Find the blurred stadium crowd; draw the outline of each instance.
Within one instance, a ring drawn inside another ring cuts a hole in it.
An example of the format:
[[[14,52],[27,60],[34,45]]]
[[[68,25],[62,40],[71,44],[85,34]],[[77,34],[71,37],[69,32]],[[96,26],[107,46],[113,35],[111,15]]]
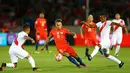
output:
[[[31,28],[34,29],[34,23],[39,14],[39,12],[42,12],[42,10],[45,14],[45,18],[47,19],[47,23],[50,29],[53,24],[54,26],[54,21],[56,18],[60,18],[63,19],[64,23],[64,25],[79,25],[80,21],[85,20],[86,16],[86,6],[87,0],[0,0],[0,32],[7,32],[11,31],[16,32],[20,31],[20,28],[17,27],[19,27],[23,25],[23,24],[27,24],[31,25]],[[94,16],[95,22],[97,22],[99,20],[98,15],[103,11],[108,13],[110,19],[113,19],[116,12],[120,13],[122,17],[126,22],[126,25],[129,26],[130,18],[130,0],[90,0],[89,3],[89,14],[95,15]]]

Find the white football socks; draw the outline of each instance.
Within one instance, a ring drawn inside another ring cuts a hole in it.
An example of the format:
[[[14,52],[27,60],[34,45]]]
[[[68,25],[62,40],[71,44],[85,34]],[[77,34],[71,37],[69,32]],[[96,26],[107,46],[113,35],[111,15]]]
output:
[[[12,63],[6,63],[6,67],[13,68],[16,66]]]
[[[114,61],[115,62],[119,64],[121,63],[121,61],[114,57],[115,56],[109,55],[107,58]]]
[[[33,69],[35,66],[36,68],[35,63],[35,62],[33,58],[32,57],[31,55],[28,59]]]
[[[120,45],[117,45],[116,48],[115,55],[118,54],[118,53],[120,49]]]
[[[91,56],[92,58],[98,53],[99,49],[98,45],[97,47],[96,45],[95,48],[92,53]]]

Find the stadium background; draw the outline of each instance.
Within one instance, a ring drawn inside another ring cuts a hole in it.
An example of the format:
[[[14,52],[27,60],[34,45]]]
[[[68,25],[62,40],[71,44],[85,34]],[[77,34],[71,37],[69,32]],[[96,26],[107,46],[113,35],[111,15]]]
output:
[[[109,19],[113,19],[114,18],[114,14],[117,12],[121,14],[121,18],[125,20],[127,27],[128,25],[128,30],[130,30],[130,1],[128,0],[88,0],[0,0],[0,44],[1,46],[5,46],[12,43],[9,42],[11,42],[18,32],[22,30],[21,26],[28,24],[31,26],[31,31],[30,36],[32,36],[35,40],[35,34],[34,23],[39,14],[39,12],[43,11],[45,13],[45,17],[47,20],[48,28],[49,32],[54,26],[54,20],[58,18],[60,18],[63,20],[63,24],[64,26],[72,31],[76,32],[79,38],[73,39],[72,36],[68,36],[69,43],[73,45],[81,46],[84,45],[82,40],[79,35],[79,30],[81,26],[80,23],[82,20],[86,20],[87,15],[90,14],[94,15],[94,20],[95,22],[99,21],[98,15],[102,12],[107,12],[109,15]],[[124,33],[123,38],[122,46],[126,47],[130,47],[130,42],[129,44],[130,37],[130,33],[129,35],[125,35]],[[26,44],[30,44],[29,40],[28,42],[27,40]],[[54,41],[50,43],[54,45]]]

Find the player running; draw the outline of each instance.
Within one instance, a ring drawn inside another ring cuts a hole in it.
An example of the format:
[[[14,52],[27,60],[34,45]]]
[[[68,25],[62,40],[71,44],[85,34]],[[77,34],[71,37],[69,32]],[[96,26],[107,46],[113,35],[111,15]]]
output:
[[[47,22],[45,18],[44,17],[44,13],[42,11],[39,15],[39,19],[38,17],[35,22],[36,36],[36,46],[35,53],[40,53],[36,50],[38,50],[39,43],[43,41],[42,45],[43,43],[44,45],[44,42],[47,38],[47,33],[48,35],[47,30]],[[48,45],[46,45],[46,51],[48,51]]]
[[[24,30],[19,33],[18,34],[17,38],[16,39],[12,44],[10,47],[9,52],[10,58],[12,63],[2,63],[0,70],[1,71],[3,71],[5,67],[14,68],[18,67],[17,66],[18,60],[18,58],[25,59],[25,58],[28,59],[28,60],[30,63],[32,67],[33,71],[41,71],[35,66],[35,62],[32,56],[23,48],[23,44],[24,44],[26,40],[31,40],[33,44],[34,43],[36,42],[30,37],[28,35],[30,32],[30,26],[28,25],[24,25],[23,29]]]
[[[91,61],[91,60],[98,52],[99,48],[101,48],[103,50],[104,54],[105,57],[117,63],[118,63],[120,69],[124,64],[124,62],[120,61],[120,60],[109,54],[110,41],[109,37],[110,31],[110,29],[112,25],[116,25],[121,27],[125,27],[117,23],[109,21],[108,19],[107,21],[107,14],[106,13],[102,13],[100,16],[100,20],[102,20],[96,24],[96,26],[89,24],[91,25],[87,25],[87,26],[92,28],[99,27],[100,31],[100,35],[101,39],[100,44],[99,42],[98,46],[96,46],[91,55],[87,56],[89,61]]]
[[[124,29],[127,35],[128,33],[128,31],[126,26],[125,25],[125,23],[123,19],[120,19],[120,14],[119,13],[115,14],[115,19],[112,21],[120,24],[123,26],[124,26],[126,27],[124,28],[114,25],[116,26],[113,26],[114,28],[113,27],[114,31],[112,37],[112,43],[111,50],[112,50],[114,45],[116,45],[115,57],[116,56],[118,56],[118,53],[120,49],[120,45],[122,41],[122,37],[123,39],[122,34],[122,29]],[[116,44],[117,42],[117,46]]]
[[[86,50],[85,54],[87,57],[88,54],[87,53],[89,50],[89,48],[88,48],[90,44],[91,43],[95,45],[97,45],[95,47],[98,45],[99,42],[96,38],[96,28],[90,28],[86,25],[92,24],[90,25],[96,25],[93,21],[93,17],[94,16],[90,15],[89,14],[88,21],[84,22],[85,21],[82,22],[83,24],[81,28],[80,29],[81,38],[84,39],[84,42],[87,47]],[[99,49],[99,51],[101,54],[102,56],[103,54],[103,53],[101,49]],[[84,36],[83,33],[83,29],[84,31]]]
[[[48,38],[46,41],[46,42],[41,50],[45,49],[44,48],[48,43],[51,37],[54,37],[55,42],[56,46],[58,52],[62,54],[63,56],[67,57],[67,59],[78,67],[81,68],[81,66],[87,67],[86,64],[84,64],[73,48],[70,46],[69,45],[67,41],[66,40],[66,35],[69,34],[74,36],[75,38],[76,36],[77,35],[73,32],[70,32],[68,29],[64,28],[62,28],[62,20],[61,19],[57,19],[55,22],[55,24],[56,28],[52,29]],[[74,60],[76,59],[79,63],[79,64]]]

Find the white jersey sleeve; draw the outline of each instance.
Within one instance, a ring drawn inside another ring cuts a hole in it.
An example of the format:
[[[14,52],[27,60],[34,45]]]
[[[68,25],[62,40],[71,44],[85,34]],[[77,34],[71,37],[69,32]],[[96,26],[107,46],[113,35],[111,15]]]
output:
[[[118,19],[120,20],[114,19],[113,18],[112,22],[118,23],[122,25],[125,25],[125,23],[123,19]]]
[[[99,29],[101,27],[100,23],[102,22],[98,22],[97,24],[96,22],[96,25]]]
[[[28,34],[22,31],[23,32],[18,33],[17,39],[13,42],[18,46],[22,46],[25,42],[27,40],[23,37],[28,36]]]
[[[25,36],[29,36],[25,33],[19,33],[18,36],[19,38],[24,39]]]
[[[108,20],[107,23],[110,27],[112,25],[112,21]]]
[[[121,18],[121,25],[125,25],[124,19],[123,21]]]

